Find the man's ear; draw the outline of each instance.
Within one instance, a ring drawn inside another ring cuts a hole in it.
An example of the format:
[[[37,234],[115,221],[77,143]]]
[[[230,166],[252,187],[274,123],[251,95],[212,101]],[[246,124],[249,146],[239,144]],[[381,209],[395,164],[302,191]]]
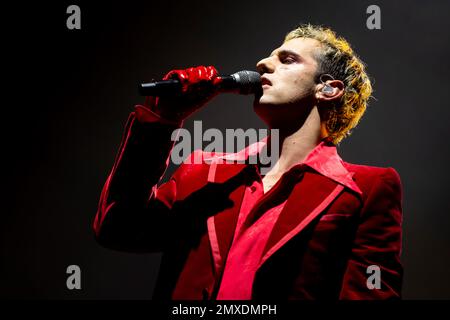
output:
[[[341,98],[344,93],[344,83],[340,80],[327,80],[326,82],[318,84],[317,87],[318,89],[316,93],[316,98],[320,101],[331,101],[336,100]]]

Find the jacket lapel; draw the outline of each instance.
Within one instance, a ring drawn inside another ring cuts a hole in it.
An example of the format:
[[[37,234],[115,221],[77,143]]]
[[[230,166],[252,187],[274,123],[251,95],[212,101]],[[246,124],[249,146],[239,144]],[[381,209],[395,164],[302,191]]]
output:
[[[302,181],[296,185],[288,199],[273,229],[263,252],[259,267],[288,241],[307,227],[341,192],[345,187],[330,179],[319,174],[307,171],[304,174]]]
[[[263,252],[259,267],[288,241],[307,227],[317,216],[321,214],[342,191],[346,187],[355,192],[356,194],[361,195],[361,191],[352,178],[354,173],[347,170],[343,165],[343,161],[337,153],[336,147],[323,141],[312,151],[303,162],[303,166],[310,167],[313,171],[305,171],[303,178],[296,186],[289,197],[285,206],[276,222]]]
[[[214,155],[209,157],[205,157],[205,162],[209,164],[208,182],[213,183],[227,184],[230,189],[230,199],[233,203],[232,207],[208,218],[207,223],[208,232],[216,275],[220,275],[234,236],[235,231],[242,202],[246,187],[246,179],[245,174],[242,174],[244,169],[249,166],[245,162],[250,156],[258,154],[265,145],[267,138],[250,145],[246,148],[237,153]]]
[[[223,266],[233,238],[246,186],[245,181],[244,171],[246,164],[218,164],[212,163],[209,170],[208,182],[213,183],[218,183],[224,185],[229,198],[233,204],[231,207],[207,219],[207,226],[210,244],[211,245],[214,267],[216,274],[220,274],[220,270]]]
[[[342,191],[346,187],[361,195],[361,191],[352,179],[353,173],[346,170],[341,159],[337,153],[335,147],[323,142],[312,151],[305,160],[303,165],[310,167],[313,171],[305,171],[302,179],[293,189],[279,217],[276,222],[263,252],[259,267],[288,241],[303,230],[323,212]],[[233,238],[245,190],[245,176],[240,174],[247,165],[243,163],[250,156],[258,153],[265,144],[265,140],[250,146],[238,153],[206,159],[210,166],[208,177],[208,182],[225,183],[234,188],[230,195],[234,205],[230,208],[209,218],[207,222],[209,236],[215,268],[218,275],[223,266]],[[224,163],[225,158],[228,161],[241,161],[241,163],[228,164]],[[317,161],[318,156],[322,159]]]

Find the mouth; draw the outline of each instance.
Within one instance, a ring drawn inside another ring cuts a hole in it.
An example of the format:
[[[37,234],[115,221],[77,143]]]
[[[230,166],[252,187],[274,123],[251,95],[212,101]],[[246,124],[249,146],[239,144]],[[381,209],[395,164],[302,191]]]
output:
[[[270,86],[272,85],[271,81],[264,77],[264,76],[262,77],[261,78],[261,84],[263,87],[266,86]]]

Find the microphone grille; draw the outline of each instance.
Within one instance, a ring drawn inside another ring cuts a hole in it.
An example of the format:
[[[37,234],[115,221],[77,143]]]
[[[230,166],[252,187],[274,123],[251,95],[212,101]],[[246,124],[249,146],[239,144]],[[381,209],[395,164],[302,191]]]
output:
[[[240,94],[248,94],[257,93],[261,91],[261,77],[259,73],[254,71],[244,70],[237,72],[232,75],[236,80],[236,81],[239,85],[240,89]]]

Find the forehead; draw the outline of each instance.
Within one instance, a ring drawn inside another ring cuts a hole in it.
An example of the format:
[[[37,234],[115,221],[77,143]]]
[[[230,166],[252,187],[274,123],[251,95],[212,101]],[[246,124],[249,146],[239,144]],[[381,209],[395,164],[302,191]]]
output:
[[[290,40],[289,40],[284,43],[278,48],[273,51],[270,55],[274,55],[279,52],[286,51],[291,51],[296,53],[302,57],[308,59],[306,58],[314,59],[318,51],[322,46],[318,40],[309,38],[295,38]]]

